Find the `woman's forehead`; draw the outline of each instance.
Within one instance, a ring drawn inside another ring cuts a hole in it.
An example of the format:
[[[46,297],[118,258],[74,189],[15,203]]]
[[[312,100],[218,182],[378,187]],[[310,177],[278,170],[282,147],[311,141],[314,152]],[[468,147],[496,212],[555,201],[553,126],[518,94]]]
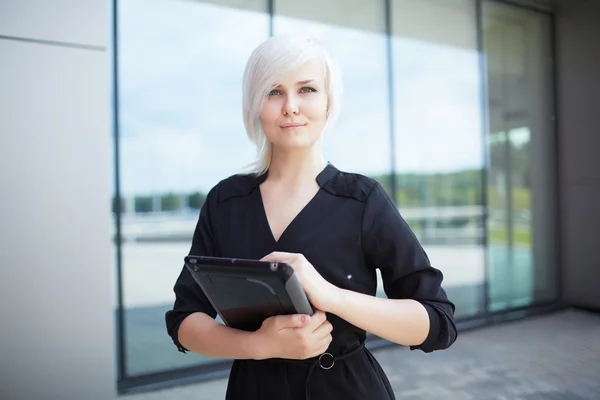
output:
[[[282,72],[277,79],[277,84],[284,85],[299,85],[311,83],[323,83],[325,76],[325,70],[323,64],[316,61],[311,60],[295,68]]]

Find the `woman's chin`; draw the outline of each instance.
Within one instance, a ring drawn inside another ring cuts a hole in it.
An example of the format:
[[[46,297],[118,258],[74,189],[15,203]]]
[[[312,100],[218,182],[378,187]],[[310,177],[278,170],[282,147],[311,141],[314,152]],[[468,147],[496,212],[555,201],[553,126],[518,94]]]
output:
[[[289,151],[306,150],[311,149],[315,145],[316,141],[312,138],[289,138],[286,140],[281,140],[274,144],[275,147],[281,150],[285,151]]]
[[[314,135],[300,134],[296,134],[292,135],[288,134],[283,134],[278,137],[277,140],[271,142],[275,145],[274,146],[282,150],[290,151],[309,148],[313,147],[318,140],[318,137]]]

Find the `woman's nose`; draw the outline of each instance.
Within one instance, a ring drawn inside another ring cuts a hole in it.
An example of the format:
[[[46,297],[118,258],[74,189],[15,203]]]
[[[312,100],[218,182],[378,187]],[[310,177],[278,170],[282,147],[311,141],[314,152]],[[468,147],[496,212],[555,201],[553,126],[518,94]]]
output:
[[[298,114],[299,111],[298,102],[294,95],[287,95],[284,102],[283,109],[282,111],[284,115]]]

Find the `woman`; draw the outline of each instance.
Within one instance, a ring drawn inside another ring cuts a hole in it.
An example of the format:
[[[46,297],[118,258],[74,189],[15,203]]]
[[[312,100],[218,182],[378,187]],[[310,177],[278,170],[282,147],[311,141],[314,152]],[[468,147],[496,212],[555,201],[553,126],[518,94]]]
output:
[[[236,175],[223,180],[209,192],[195,231],[190,254],[288,262],[292,265],[311,303],[318,311],[312,316],[293,315],[270,317],[257,332],[246,332],[227,327],[215,321],[216,312],[184,267],[175,285],[176,302],[166,316],[168,331],[180,351],[191,351],[210,357],[234,359],[227,390],[227,399],[393,399],[394,395],[388,380],[380,366],[364,345],[367,331],[390,341],[427,352],[448,348],[458,336],[453,320],[454,308],[441,286],[442,273],[431,266],[426,254],[380,183],[361,175],[343,172],[323,161],[319,143],[324,131],[333,122],[339,109],[340,76],[328,52],[313,40],[277,35],[260,45],[251,55],[244,74],[243,93],[244,122],[249,137],[257,145],[258,157],[253,173]],[[376,297],[376,268],[381,272],[387,299]]]

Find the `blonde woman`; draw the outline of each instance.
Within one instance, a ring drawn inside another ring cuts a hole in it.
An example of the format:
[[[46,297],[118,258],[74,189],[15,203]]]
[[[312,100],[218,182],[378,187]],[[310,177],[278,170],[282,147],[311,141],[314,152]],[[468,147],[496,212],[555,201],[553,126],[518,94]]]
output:
[[[227,400],[290,399],[394,399],[394,393],[383,370],[364,344],[367,331],[395,343],[428,352],[449,348],[458,335],[453,320],[454,306],[441,286],[443,274],[431,266],[426,253],[379,182],[362,175],[341,171],[324,159],[319,141],[338,115],[341,89],[340,73],[327,50],[315,40],[283,35],[272,37],[258,47],[249,58],[244,74],[243,89],[244,121],[248,136],[257,145],[258,155],[253,172],[229,177],[212,188],[201,211],[189,254],[288,262],[292,265],[312,305],[318,310],[313,316],[297,315],[271,317],[255,332],[240,331],[215,322],[216,313],[185,267],[175,285],[176,302],[166,316],[168,332],[181,352],[191,351],[206,356],[234,360],[227,389]],[[380,269],[387,298],[376,297],[376,269]]]

